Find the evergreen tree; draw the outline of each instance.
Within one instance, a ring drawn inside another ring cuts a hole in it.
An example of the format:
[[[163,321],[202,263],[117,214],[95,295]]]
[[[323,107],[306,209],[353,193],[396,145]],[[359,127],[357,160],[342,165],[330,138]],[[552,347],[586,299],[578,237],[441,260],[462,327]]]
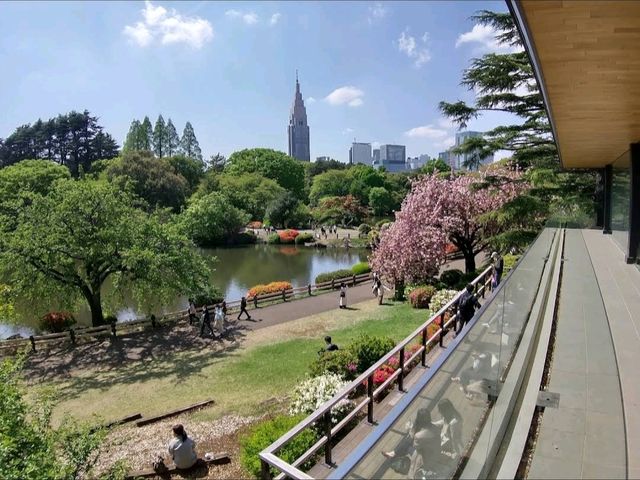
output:
[[[167,139],[167,143],[166,152],[169,157],[176,155],[178,153],[180,146],[180,139],[178,135],[174,125],[170,117],[166,125]]]
[[[119,149],[117,143],[110,134],[101,132],[99,132],[92,141],[91,146],[92,155],[95,160],[102,159],[107,159],[116,157],[119,153]]]
[[[134,119],[131,124],[123,146],[123,152],[128,152],[137,151],[141,150],[142,145],[139,142],[139,133],[141,128],[141,124],[138,120]]]
[[[145,117],[141,125],[141,129],[139,131],[139,140],[142,144],[141,150],[153,151],[153,131],[151,123],[147,115]]]
[[[192,125],[188,122],[187,122],[184,129],[183,134],[181,141],[181,151],[185,156],[199,160],[202,160],[202,154],[196,137]]]
[[[167,127],[162,116],[163,115],[159,115],[153,130],[153,150],[155,154],[158,158],[162,158],[167,155],[168,145],[168,136]]]

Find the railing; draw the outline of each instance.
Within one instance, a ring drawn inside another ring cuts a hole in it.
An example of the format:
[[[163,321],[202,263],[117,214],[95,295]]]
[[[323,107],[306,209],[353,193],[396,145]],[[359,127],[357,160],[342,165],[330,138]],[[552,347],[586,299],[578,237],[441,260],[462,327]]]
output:
[[[32,352],[36,352],[38,345],[48,345],[52,343],[69,340],[75,346],[79,340],[93,338],[101,336],[110,336],[115,339],[118,334],[126,334],[144,328],[150,327],[155,328],[164,324],[168,324],[188,318],[188,309],[175,312],[166,313],[158,320],[153,314],[148,318],[119,323],[114,323],[93,327],[82,327],[72,328],[64,332],[41,335],[18,339],[0,341],[0,349],[18,349],[30,344]],[[342,283],[352,286],[368,281],[371,277],[371,273],[366,273],[306,286],[288,289],[284,289],[279,292],[252,297],[248,302],[248,307],[259,308],[261,304],[270,304],[289,301],[297,297],[307,296],[337,288]],[[239,311],[241,300],[235,300],[227,303],[228,312]]]
[[[407,366],[420,357],[420,362],[423,367],[427,368],[427,351],[438,341],[441,346],[449,326],[456,321],[457,312],[448,317],[463,291],[461,291],[450,301],[373,365],[310,415],[259,454],[261,461],[261,476],[263,480],[271,480],[271,466],[282,472],[275,478],[308,479],[312,478],[298,468],[324,447],[324,460],[327,465],[332,465],[332,439],[366,407],[367,411],[367,422],[374,424],[374,407],[376,398],[395,381],[400,391],[404,390],[403,382]],[[290,465],[275,454],[280,450],[301,432],[321,422],[323,434],[318,441]],[[331,412],[333,407],[348,396],[363,384],[366,384],[366,398],[356,405],[354,409],[335,426],[331,427]],[[397,354],[399,357],[399,368],[383,383],[374,389],[373,375],[375,371]],[[472,283],[475,295],[483,298],[490,287],[491,267],[487,267]],[[405,355],[407,346],[420,337],[421,347],[406,359]],[[435,323],[440,328],[428,337],[428,327]]]

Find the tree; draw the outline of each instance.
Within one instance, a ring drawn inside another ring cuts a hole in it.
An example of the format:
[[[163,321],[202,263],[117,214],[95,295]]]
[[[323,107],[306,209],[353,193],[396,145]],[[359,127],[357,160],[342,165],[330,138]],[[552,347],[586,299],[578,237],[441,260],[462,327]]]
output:
[[[299,201],[293,193],[289,191],[285,191],[269,204],[266,210],[266,218],[272,225],[284,228],[288,228],[290,219],[294,216],[299,204]]]
[[[366,208],[361,205],[357,198],[351,195],[347,195],[340,197],[325,197],[320,200],[319,204],[313,211],[313,215],[316,221],[323,223],[330,223],[344,225],[356,225],[362,223],[367,214]]]
[[[181,174],[177,173],[171,163],[166,159],[156,159],[150,151],[141,151],[139,152],[125,153],[122,157],[110,163],[105,171],[107,179],[117,185],[122,189],[126,189],[128,184],[135,194],[145,201],[147,210],[151,211],[158,207],[168,207],[177,212],[185,203],[189,190],[188,182]]]
[[[342,170],[348,168],[349,164],[333,159],[328,160],[318,160],[314,162],[305,163],[305,167],[307,176],[311,181],[315,176],[330,170]]]
[[[317,204],[321,198],[326,197],[341,196],[345,196],[349,194],[351,187],[352,178],[348,174],[348,170],[329,170],[314,177],[309,194],[310,202],[313,204]]]
[[[179,152],[180,144],[180,139],[177,132],[175,127],[171,119],[169,118],[166,126],[167,138],[167,142],[166,155],[170,157],[175,155]]]
[[[368,203],[374,214],[378,216],[383,216],[389,214],[393,210],[395,202],[393,197],[387,189],[383,187],[374,187],[369,190],[369,196]]]
[[[175,173],[185,178],[189,185],[190,192],[193,192],[197,187],[204,173],[204,162],[188,157],[181,155],[175,155],[166,158],[169,163],[174,169]]]
[[[348,192],[355,197],[364,205],[368,204],[370,188],[385,186],[385,173],[379,171],[368,165],[358,164],[347,170],[347,177],[352,181]]]
[[[141,123],[137,120],[134,119],[131,124],[124,143],[123,148],[123,153],[144,150],[144,142],[142,136]]]
[[[227,161],[225,157],[219,153],[215,154],[217,155],[212,155],[208,163],[207,169],[210,171],[219,172],[223,171]]]
[[[225,197],[229,199],[232,205],[250,214],[251,219],[261,221],[265,218],[267,207],[273,203],[287,191],[279,185],[275,181],[255,173],[249,174],[234,175],[226,174],[218,175],[218,186],[216,190],[220,191]]]
[[[426,162],[424,166],[420,168],[419,173],[424,174],[430,175],[435,172],[446,173],[451,172],[451,168],[444,160],[440,159],[431,159]]]
[[[136,208],[133,195],[105,182],[67,180],[57,182],[47,197],[35,196],[32,203],[21,210],[15,230],[2,232],[0,239],[0,275],[21,298],[53,300],[71,307],[83,298],[90,307],[93,325],[103,324],[103,301],[101,288],[106,279],[112,279],[115,297],[131,291],[140,302],[152,291],[161,299],[197,290],[207,278],[208,266],[190,247],[194,244],[178,232],[174,223],[162,222],[159,215],[146,213]]]
[[[93,160],[91,165],[93,166],[93,162],[102,159],[109,159],[117,157],[119,153],[118,145],[111,135],[107,133],[100,132],[92,139],[91,145],[92,157],[96,160]]]
[[[153,129],[150,121],[148,117],[149,116],[145,116],[140,128],[139,133],[139,141],[141,145],[141,150],[148,151],[153,151]]]
[[[247,223],[250,217],[245,212],[233,206],[225,196],[217,192],[213,192],[193,200],[181,216],[181,222],[183,230],[195,243],[201,246],[212,246],[221,244],[235,236]]]
[[[200,147],[191,124],[187,122],[184,129],[181,141],[181,151],[185,156],[196,159],[202,161],[202,155]]]
[[[279,185],[293,193],[299,200],[303,200],[305,197],[304,167],[301,162],[281,152],[275,150],[263,148],[254,148],[235,152],[230,156],[225,166],[224,171],[231,174],[250,173],[259,173],[268,178],[275,180]]]
[[[167,129],[162,115],[159,115],[154,128],[153,133],[153,150],[155,154],[158,158],[162,158],[168,155],[169,146],[168,145],[169,141],[169,137]]]

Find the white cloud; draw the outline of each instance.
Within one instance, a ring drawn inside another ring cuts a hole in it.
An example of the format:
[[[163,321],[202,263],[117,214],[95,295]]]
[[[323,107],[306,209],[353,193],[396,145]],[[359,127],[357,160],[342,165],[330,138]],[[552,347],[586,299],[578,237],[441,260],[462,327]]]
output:
[[[225,15],[231,18],[238,19],[242,20],[246,25],[253,25],[259,22],[259,16],[254,12],[245,12],[233,9],[225,11]],[[273,22],[273,15],[270,21]],[[276,23],[269,23],[273,25]],[[280,14],[274,14],[279,15]]]
[[[451,129],[456,127],[456,126],[449,118],[443,117],[444,118],[440,118],[437,122],[438,126],[439,126],[445,129]]]
[[[345,128],[342,132],[343,135],[346,135],[354,132],[354,129],[347,127],[349,128]]]
[[[449,136],[440,142],[436,143],[435,146],[444,150],[445,150],[455,145],[455,137]]]
[[[411,138],[426,138],[434,140],[442,140],[448,136],[447,130],[436,128],[430,124],[428,125],[416,127],[404,132],[404,135]]]
[[[242,15],[242,18],[245,24],[250,25],[252,25],[258,22],[259,18],[257,14],[253,12],[249,12]]]
[[[313,97],[308,97],[305,101],[306,104],[311,104],[316,103],[316,99]]]
[[[367,21],[370,25],[382,19],[387,15],[387,9],[381,2],[377,2],[370,6],[369,5]]]
[[[401,34],[397,41],[399,51],[406,54],[410,58],[414,60],[414,67],[419,68],[431,59],[431,54],[426,45],[429,39],[429,35],[426,31],[421,38],[422,44],[420,45],[413,36],[409,35],[407,28]]]
[[[508,45],[501,44],[496,40],[496,36],[502,32],[495,29],[492,26],[477,24],[473,26],[472,30],[459,35],[456,41],[455,47],[457,48],[465,44],[474,44],[479,48],[479,52],[511,52],[522,51],[522,47],[512,47]]]
[[[271,17],[269,23],[272,26],[276,25],[279,21],[281,17],[281,14],[279,13],[274,13]]]
[[[353,86],[345,86],[336,89],[328,95],[325,99],[330,105],[342,105],[347,104],[348,106],[355,107],[360,106],[364,103],[362,98],[364,95],[363,91]]]
[[[159,39],[160,43],[164,45],[176,43],[184,43],[196,48],[200,48],[214,37],[213,29],[209,21],[198,17],[186,17],[181,15],[175,10],[169,11],[161,6],[155,6],[147,0],[142,11],[143,21],[139,21],[133,25],[127,25],[123,30],[124,35],[141,47],[145,47],[151,44],[154,40]]]

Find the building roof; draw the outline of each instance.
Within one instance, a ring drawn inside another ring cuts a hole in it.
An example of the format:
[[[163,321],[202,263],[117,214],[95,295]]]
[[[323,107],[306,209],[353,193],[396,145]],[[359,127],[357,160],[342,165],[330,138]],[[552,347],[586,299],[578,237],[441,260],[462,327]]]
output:
[[[599,168],[611,163],[628,150],[631,143],[640,141],[640,1],[571,1],[507,0],[516,21],[531,59],[544,96],[563,167],[568,168]]]

